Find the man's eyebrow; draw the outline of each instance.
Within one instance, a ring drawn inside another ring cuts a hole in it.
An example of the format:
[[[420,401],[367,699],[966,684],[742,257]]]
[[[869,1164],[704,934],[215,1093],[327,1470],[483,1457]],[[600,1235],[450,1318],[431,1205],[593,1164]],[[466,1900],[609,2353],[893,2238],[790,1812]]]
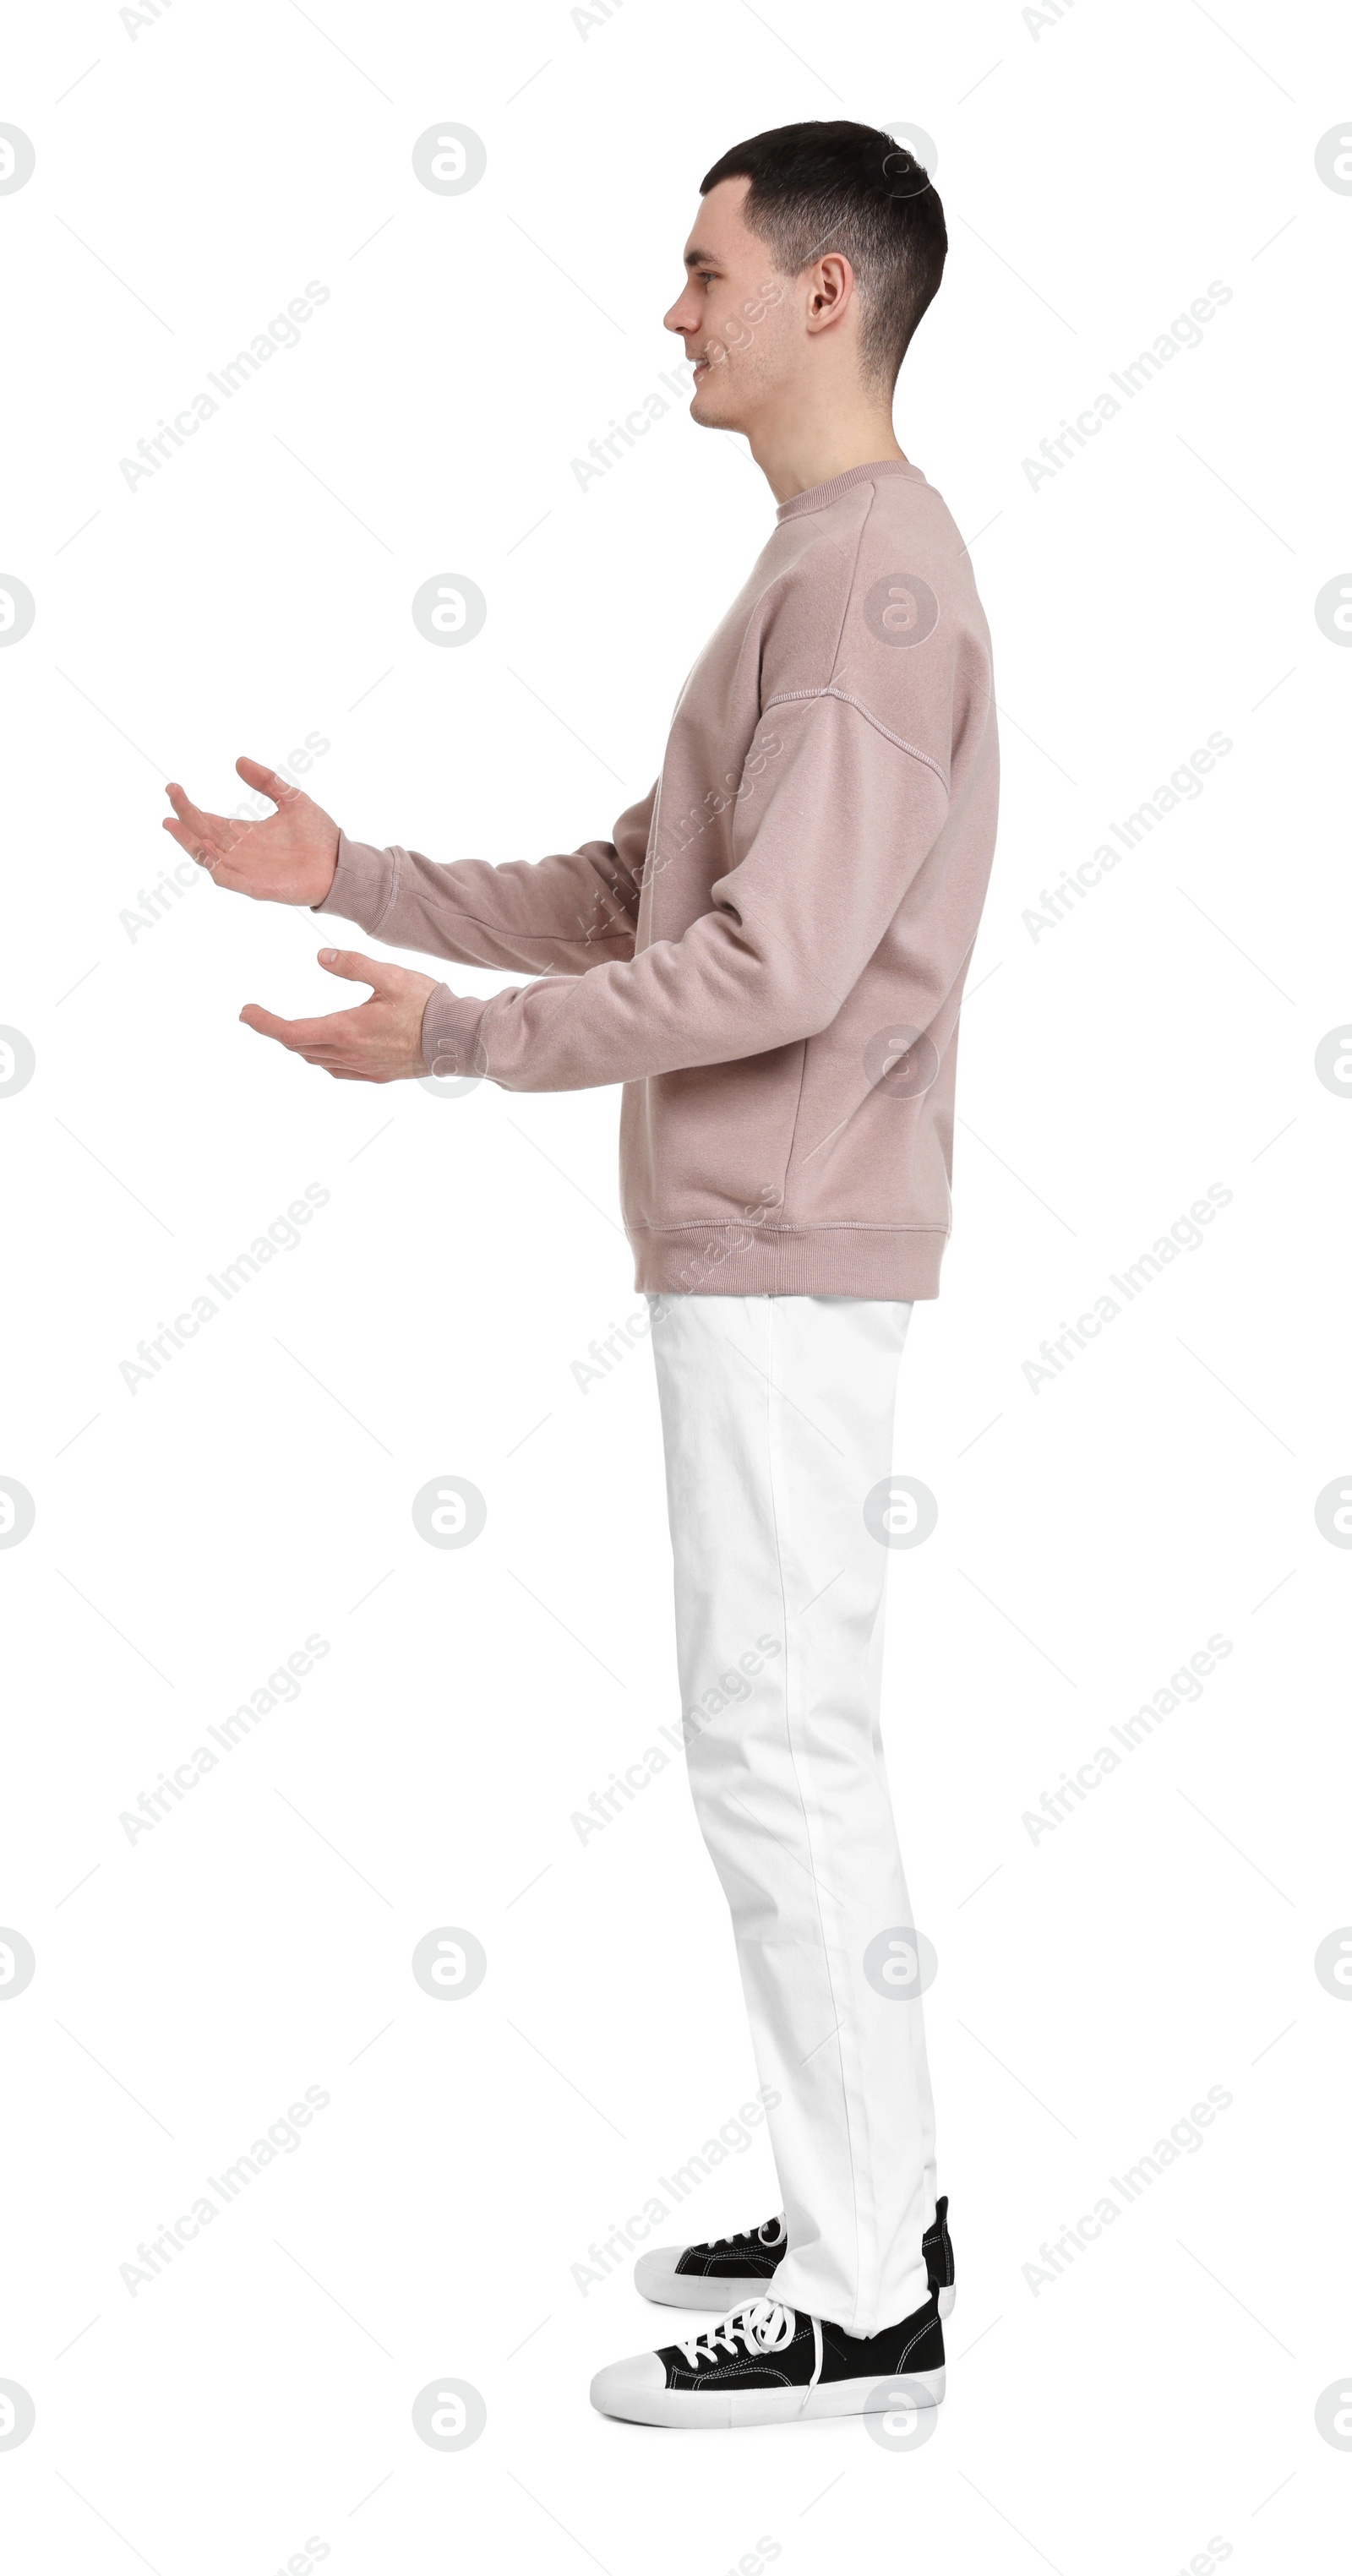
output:
[[[719,264],[716,255],[695,245],[687,249],[684,255],[684,263],[688,271],[703,266],[717,267]]]

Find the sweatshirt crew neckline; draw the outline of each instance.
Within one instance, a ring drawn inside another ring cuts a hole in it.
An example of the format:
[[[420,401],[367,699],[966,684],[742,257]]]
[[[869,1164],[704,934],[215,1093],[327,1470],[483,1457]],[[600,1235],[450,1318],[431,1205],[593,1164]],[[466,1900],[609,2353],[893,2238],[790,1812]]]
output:
[[[924,484],[926,478],[919,468],[902,459],[882,459],[851,468],[821,484],[814,486],[778,505],[776,515],[777,523],[821,509],[858,483],[873,480],[880,476],[902,476]]]

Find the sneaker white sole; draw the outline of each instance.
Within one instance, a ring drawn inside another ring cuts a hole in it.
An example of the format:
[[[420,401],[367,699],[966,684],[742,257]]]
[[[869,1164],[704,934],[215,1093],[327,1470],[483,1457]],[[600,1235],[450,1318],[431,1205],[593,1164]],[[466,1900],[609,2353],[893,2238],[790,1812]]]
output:
[[[680,2274],[675,2267],[680,2250],[653,2250],[641,2255],[635,2264],[634,2283],[641,2295],[656,2304],[722,2314],[773,2293],[773,2278],[737,2278],[724,2275]],[[954,2312],[956,2287],[941,2288],[937,2295],[938,2315],[944,2320]]]
[[[703,2392],[646,2387],[629,2378],[626,2365],[619,2364],[599,2374],[592,2384],[591,2403],[600,2411],[624,2420],[666,2427],[728,2429],[765,2424],[817,2420],[886,2412],[897,2403],[895,2388],[904,2384],[915,2407],[938,2406],[945,2396],[945,2371],[903,2372],[898,2380],[858,2379],[828,2383],[805,2389],[726,2390]]]

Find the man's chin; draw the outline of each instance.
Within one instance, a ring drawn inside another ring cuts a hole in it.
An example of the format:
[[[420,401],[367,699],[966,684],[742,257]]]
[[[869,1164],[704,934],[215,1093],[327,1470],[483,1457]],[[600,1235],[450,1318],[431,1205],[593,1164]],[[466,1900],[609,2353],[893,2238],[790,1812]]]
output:
[[[698,376],[693,383],[688,416],[698,425],[726,429],[735,429],[738,425],[732,415],[734,407],[728,402],[726,385],[710,371],[708,375]]]

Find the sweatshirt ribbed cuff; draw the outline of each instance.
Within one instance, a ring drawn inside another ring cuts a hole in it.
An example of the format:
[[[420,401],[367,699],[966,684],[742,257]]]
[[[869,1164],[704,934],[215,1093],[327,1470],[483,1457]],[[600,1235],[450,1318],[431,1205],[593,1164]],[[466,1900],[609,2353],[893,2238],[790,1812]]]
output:
[[[326,897],[311,909],[318,913],[333,913],[354,922],[373,935],[391,902],[394,888],[394,853],[352,841],[340,830],[335,875]]]
[[[487,1056],[480,1035],[480,1025],[487,1006],[486,1001],[458,997],[442,984],[428,998],[422,1022],[422,1051],[429,1073],[438,1077],[481,1077],[487,1073]]]

